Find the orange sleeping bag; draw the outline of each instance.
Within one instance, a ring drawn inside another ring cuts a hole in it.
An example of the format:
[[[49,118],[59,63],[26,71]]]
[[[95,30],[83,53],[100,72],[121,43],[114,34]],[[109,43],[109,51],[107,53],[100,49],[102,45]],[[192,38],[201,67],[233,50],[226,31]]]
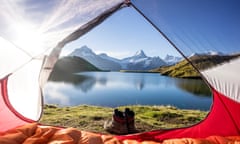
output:
[[[60,128],[52,126],[42,126],[35,123],[31,123],[8,131],[4,133],[0,133],[0,144],[235,144],[240,143],[240,136],[231,136],[227,137],[215,136],[211,136],[204,139],[183,138],[177,139],[171,139],[165,140],[161,142],[149,141],[145,141],[139,142],[135,140],[119,140],[113,135],[106,135],[83,131],[78,130],[74,128]]]

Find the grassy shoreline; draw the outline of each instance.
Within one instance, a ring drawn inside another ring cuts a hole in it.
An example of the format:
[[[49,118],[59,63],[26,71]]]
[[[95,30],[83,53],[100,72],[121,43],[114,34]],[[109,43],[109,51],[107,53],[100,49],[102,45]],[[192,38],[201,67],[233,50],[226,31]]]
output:
[[[40,121],[40,123],[68,127],[73,127],[77,128],[81,130],[96,132],[101,133],[107,133],[103,128],[104,121],[111,119],[112,113],[114,109],[109,107],[92,106],[88,105],[83,105],[68,107],[61,107],[54,105],[44,105],[44,112]],[[129,106],[122,106],[117,108],[123,111],[127,107],[131,109],[135,112],[135,123],[136,127],[140,132],[159,129],[177,128],[182,127],[190,126],[199,122],[205,118],[208,112],[206,111],[195,110],[179,109],[175,107],[171,106],[150,106],[134,105]]]

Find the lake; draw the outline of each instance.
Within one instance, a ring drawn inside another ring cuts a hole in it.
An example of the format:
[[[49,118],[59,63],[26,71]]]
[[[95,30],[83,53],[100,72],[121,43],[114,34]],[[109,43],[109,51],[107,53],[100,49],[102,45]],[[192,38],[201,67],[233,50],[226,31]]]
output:
[[[175,106],[179,108],[190,109],[209,110],[212,102],[212,99],[210,91],[206,84],[200,79],[185,79],[173,78],[161,75],[157,73],[137,73],[115,72],[82,72],[74,74],[65,76],[53,81],[49,81],[46,85],[44,89],[44,93],[45,103],[50,104],[57,104],[60,106],[72,106],[84,104],[91,105],[112,107],[116,107],[126,105],[170,105]]]

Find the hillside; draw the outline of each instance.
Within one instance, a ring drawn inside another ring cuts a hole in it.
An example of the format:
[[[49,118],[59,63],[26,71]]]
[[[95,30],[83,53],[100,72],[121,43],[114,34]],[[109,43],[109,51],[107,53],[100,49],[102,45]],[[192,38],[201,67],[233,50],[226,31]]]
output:
[[[170,77],[188,78],[200,78],[200,76],[198,72],[189,64],[187,60],[184,60],[174,65],[169,66],[165,66],[155,69],[151,70],[151,72],[158,72],[162,74],[163,75],[172,76]],[[196,55],[191,57],[190,60],[199,70],[203,70],[225,62],[230,61],[230,60],[240,56],[240,54],[236,54],[232,55],[227,55],[223,56],[217,55],[202,55],[196,56]]]
[[[71,56],[67,56],[69,57],[64,57],[58,60],[55,65],[51,74],[49,78],[49,80],[57,81],[61,80],[68,81],[68,78],[70,82],[71,81],[77,77],[75,77],[71,74],[73,73],[76,73],[84,71],[99,71],[101,70],[97,68],[93,65],[87,61],[79,57]]]

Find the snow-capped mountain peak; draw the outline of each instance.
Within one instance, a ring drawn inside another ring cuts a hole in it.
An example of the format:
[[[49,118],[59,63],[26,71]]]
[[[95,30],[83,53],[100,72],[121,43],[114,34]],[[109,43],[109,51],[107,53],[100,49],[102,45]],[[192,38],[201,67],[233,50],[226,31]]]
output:
[[[224,54],[224,53],[217,51],[209,51],[205,53],[208,55],[216,55],[223,56]]]
[[[177,63],[183,59],[184,58],[180,57],[169,55],[167,54],[165,58],[164,57],[164,61],[169,65],[172,65]]]
[[[77,56],[81,57],[88,56],[95,56],[96,55],[91,49],[86,46],[81,46],[83,47],[74,50],[69,56]]]
[[[227,55],[223,53],[218,51],[214,51],[210,50],[212,51],[208,51],[200,53],[193,53],[187,57],[189,58],[195,56],[201,56],[205,55],[212,56],[216,56],[217,55],[222,56]]]
[[[85,45],[80,48],[83,52],[84,51],[92,52],[92,50]]]
[[[156,68],[167,64],[159,57],[150,57],[146,56],[143,50],[141,50],[137,52],[133,56],[125,58],[121,60],[111,57],[104,53],[96,55],[91,49],[86,46],[84,46],[82,47],[74,50],[70,55],[71,56],[76,56],[81,57],[88,61],[97,67],[103,70],[119,70],[123,69],[128,70],[148,70]]]
[[[104,57],[108,57],[108,55],[104,53],[100,53],[102,54],[99,54],[99,56]]]
[[[142,58],[146,58],[147,57],[144,52],[143,50],[140,50],[136,52],[134,56],[135,57]]]
[[[116,62],[118,63],[120,60],[109,56],[105,53],[100,53],[102,54],[98,54],[98,56],[104,59]]]
[[[107,58],[105,57],[109,57],[105,54],[101,54],[101,56],[98,55],[94,53],[91,49],[86,46],[83,46],[83,47],[76,49],[68,56],[75,56],[80,57],[86,60],[92,64],[100,69],[105,70],[119,70],[121,67],[119,63],[115,62],[112,60],[105,59]],[[104,56],[105,58],[103,58]]]
[[[166,61],[174,59],[174,56],[170,55],[167,54],[164,59],[164,60],[168,60]]]
[[[151,57],[146,56],[143,50],[140,50],[138,51],[132,56],[122,59],[122,62],[125,63],[139,63],[140,61],[144,61],[148,59],[149,58]]]

